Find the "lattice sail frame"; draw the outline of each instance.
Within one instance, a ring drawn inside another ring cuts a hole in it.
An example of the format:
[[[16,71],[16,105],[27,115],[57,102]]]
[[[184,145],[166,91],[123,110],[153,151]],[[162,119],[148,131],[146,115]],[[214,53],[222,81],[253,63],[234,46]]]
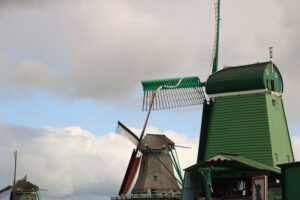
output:
[[[159,110],[175,108],[203,104],[206,99],[205,93],[203,89],[204,83],[201,83],[200,78],[195,76],[193,77],[176,78],[168,79],[162,79],[146,81],[142,81],[143,88],[144,92],[143,104],[142,109],[144,112],[149,110],[152,94],[155,90],[156,93],[154,99],[152,110]],[[177,86],[173,88],[169,88],[173,86]]]

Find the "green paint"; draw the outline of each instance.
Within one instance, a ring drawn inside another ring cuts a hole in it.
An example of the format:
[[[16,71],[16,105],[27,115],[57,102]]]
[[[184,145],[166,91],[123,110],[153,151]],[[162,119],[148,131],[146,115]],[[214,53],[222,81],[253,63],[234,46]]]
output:
[[[181,169],[179,168],[178,163],[176,160],[171,148],[169,148],[169,153],[170,151],[172,163],[181,181],[183,184],[183,178],[181,173]]]
[[[199,163],[203,161],[205,156],[205,151],[207,142],[208,132],[208,127],[210,116],[211,111],[213,106],[213,103],[209,104],[206,101],[203,106],[202,116],[201,129],[201,136],[199,140],[198,152],[197,163]]]
[[[233,92],[247,91],[252,90],[267,89],[271,90],[269,83],[271,84],[271,81],[274,81],[274,91],[279,93],[283,93],[283,83],[281,75],[278,69],[275,65],[270,62],[266,62],[262,63],[258,63],[249,65],[238,66],[234,67],[227,67],[209,76],[206,85],[206,90],[207,94],[215,94]]]
[[[212,189],[211,180],[211,170],[202,170],[201,172],[200,170],[201,177],[202,175],[202,180],[204,188],[205,188],[205,192],[206,198],[211,198]]]
[[[148,144],[146,147],[148,151],[152,153],[154,156],[162,165],[168,172],[172,177],[176,179],[179,184],[182,185],[182,183],[183,185],[182,180],[181,181],[176,178],[178,177],[175,177],[175,176],[170,170],[161,160],[152,150],[152,149]]]
[[[288,200],[295,200],[300,198],[299,188],[300,182],[300,168],[299,166],[297,167],[286,167],[285,170],[285,176],[284,174],[285,182],[285,199]]]
[[[267,199],[270,200],[281,200],[282,198],[282,194],[281,190],[271,190],[270,192],[270,189],[267,193],[267,197],[268,195]]]
[[[274,95],[265,93],[255,93],[257,94],[235,95],[215,98],[213,107],[208,125],[208,131],[205,152],[205,159],[207,159],[223,152],[237,154],[274,167],[278,164],[287,162],[286,155],[290,156],[292,162],[294,159],[287,126],[283,109],[282,100],[278,97]],[[275,150],[279,157],[279,161],[275,162],[274,156]],[[273,99],[276,99],[276,106],[273,106]]]
[[[22,189],[19,189],[19,192],[21,192],[23,196],[24,199],[29,199],[27,195],[24,193]]]
[[[171,78],[167,79],[163,79],[151,80],[146,80],[142,81],[143,90],[146,91],[150,91],[157,90],[159,87],[164,86],[173,86],[177,85],[181,78]],[[187,88],[202,87],[204,84],[200,81],[199,77],[195,76],[193,77],[184,77],[181,82],[176,88]],[[164,89],[163,87],[162,89]]]
[[[279,168],[275,168],[269,165],[267,165],[265,164],[252,159],[247,158],[238,154],[222,153],[217,154],[219,155],[236,162],[254,169],[264,171],[271,171],[279,174],[281,172]],[[198,169],[203,167],[203,164],[205,167],[205,161],[202,162],[194,165],[186,169],[185,170],[186,173],[192,171],[198,170]],[[216,167],[213,169],[217,171],[224,170],[232,170],[232,168],[225,168]],[[245,171],[241,169],[239,172],[235,171],[237,172],[234,173],[239,173],[240,172],[245,174]]]
[[[264,73],[264,84],[265,88],[266,88],[271,91],[276,91],[274,92],[282,93],[283,91],[283,84],[281,75],[279,71],[275,65],[271,63],[269,63],[266,67]],[[272,89],[271,85],[271,81],[275,82],[274,83],[274,88]]]
[[[281,98],[274,95],[266,95],[266,99],[268,118],[269,129],[271,136],[271,143],[273,159],[273,163],[276,165],[277,164],[292,162],[294,162],[294,157],[290,139],[284,110],[283,103]],[[278,157],[278,162],[277,162],[275,157],[275,153],[277,153]]]

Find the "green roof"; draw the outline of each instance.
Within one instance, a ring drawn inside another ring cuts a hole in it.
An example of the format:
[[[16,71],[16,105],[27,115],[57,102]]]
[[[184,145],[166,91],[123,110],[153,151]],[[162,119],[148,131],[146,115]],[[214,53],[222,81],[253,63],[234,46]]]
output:
[[[272,90],[280,93],[283,91],[283,87],[282,78],[278,69],[275,65],[270,62],[265,62],[261,63],[257,63],[248,65],[232,67],[227,67],[209,76],[206,86],[206,90],[207,94],[212,94],[233,92],[246,91],[250,90],[267,89],[268,87],[268,81],[274,81],[274,87],[276,87]]]
[[[265,170],[272,171],[277,173],[281,173],[281,170],[265,164],[245,157],[237,154],[230,154],[223,153],[219,154],[221,155],[239,163],[244,164],[253,168],[259,169],[261,170]]]
[[[211,157],[205,160],[200,163],[193,165],[188,168],[184,169],[186,170],[184,171],[194,169],[202,166],[208,162],[215,157],[217,158],[217,156],[221,156],[236,162],[250,167],[259,170],[264,170],[273,172],[277,173],[281,173],[281,170],[265,164],[251,159],[245,157],[238,154],[231,154],[225,153],[221,153],[219,154]],[[216,159],[215,161],[217,161]]]

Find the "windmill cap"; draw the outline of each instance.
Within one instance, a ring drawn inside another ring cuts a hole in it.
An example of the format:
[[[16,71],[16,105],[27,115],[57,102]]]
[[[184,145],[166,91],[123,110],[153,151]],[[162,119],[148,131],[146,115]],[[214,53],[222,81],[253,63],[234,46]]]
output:
[[[141,146],[141,151],[145,151],[147,150],[146,146],[148,145],[150,146],[152,150],[161,150],[165,148],[165,147],[169,147],[174,148],[175,143],[171,140],[165,135],[152,134],[148,134],[142,139]]]
[[[227,67],[209,76],[206,85],[206,91],[208,95],[224,93],[237,92],[243,91],[258,90],[266,89],[271,90],[275,92],[282,93],[283,91],[283,81],[280,73],[276,65],[271,62],[265,62],[261,63],[258,63],[247,65],[231,67]],[[269,82],[274,81],[274,88],[272,89],[269,88]]]
[[[24,192],[29,192],[36,191],[40,188],[39,187],[35,185],[30,182],[24,180],[20,180],[16,182],[14,186],[14,191],[19,191],[20,189]]]

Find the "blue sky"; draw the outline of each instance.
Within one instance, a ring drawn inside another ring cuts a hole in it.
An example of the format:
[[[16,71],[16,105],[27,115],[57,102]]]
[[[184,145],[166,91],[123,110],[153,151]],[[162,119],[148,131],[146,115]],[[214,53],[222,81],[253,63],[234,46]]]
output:
[[[214,6],[212,0],[202,1],[196,0],[182,1],[178,0],[154,1],[127,0],[121,1],[90,0],[92,1],[68,0],[36,1],[32,0],[1,0],[0,5],[0,23],[2,27],[0,34],[0,121],[2,144],[0,156],[6,163],[10,163],[11,158],[10,154],[16,149],[21,150],[20,166],[20,174],[28,173],[34,182],[47,185],[50,190],[45,199],[92,199],[96,196],[100,199],[106,199],[118,190],[122,170],[126,164],[129,154],[126,149],[134,148],[128,141],[113,134],[119,119],[138,134],[143,125],[146,116],[146,112],[141,112],[142,94],[141,80],[190,76],[198,76],[204,82],[210,73],[211,58],[214,36]],[[269,46],[274,46],[274,60],[284,78],[284,94],[283,99],[289,127],[295,148],[295,152],[300,152],[300,124],[298,114],[300,59],[298,55],[300,51],[300,26],[298,9],[300,4],[297,0],[263,0],[227,0],[222,2],[221,14],[220,57],[219,68],[252,63],[269,60]],[[193,106],[184,108],[153,112],[150,117],[149,130],[157,133],[166,134],[179,144],[193,147],[192,151],[182,151],[184,167],[192,164],[196,158],[196,152],[200,130],[202,106]],[[10,167],[0,165],[0,188],[10,182]],[[111,176],[109,186],[101,178],[107,176]],[[32,168],[30,162],[36,163],[40,167]],[[87,175],[83,175],[85,171],[92,171]],[[89,166],[97,166],[98,170]],[[74,170],[73,165],[79,166]],[[106,188],[102,190],[96,188]]]
[[[108,105],[86,99],[87,100],[71,100],[73,101],[62,100],[52,95],[37,91],[34,97],[27,97],[19,99],[0,99],[0,108],[2,111],[0,115],[0,120],[4,122],[25,126],[37,128],[47,126],[49,126],[61,128],[71,126],[79,126],[99,136],[115,131],[116,125],[118,120],[122,121],[131,127],[142,128],[147,113],[141,111],[141,98],[136,98],[136,107],[130,106],[125,108],[120,105]],[[193,137],[198,137],[199,135],[202,111],[202,106],[198,105],[191,108],[180,108],[173,110],[156,111],[152,112],[149,123],[149,125],[160,127],[161,130],[166,130],[171,129],[180,133],[185,133]]]

